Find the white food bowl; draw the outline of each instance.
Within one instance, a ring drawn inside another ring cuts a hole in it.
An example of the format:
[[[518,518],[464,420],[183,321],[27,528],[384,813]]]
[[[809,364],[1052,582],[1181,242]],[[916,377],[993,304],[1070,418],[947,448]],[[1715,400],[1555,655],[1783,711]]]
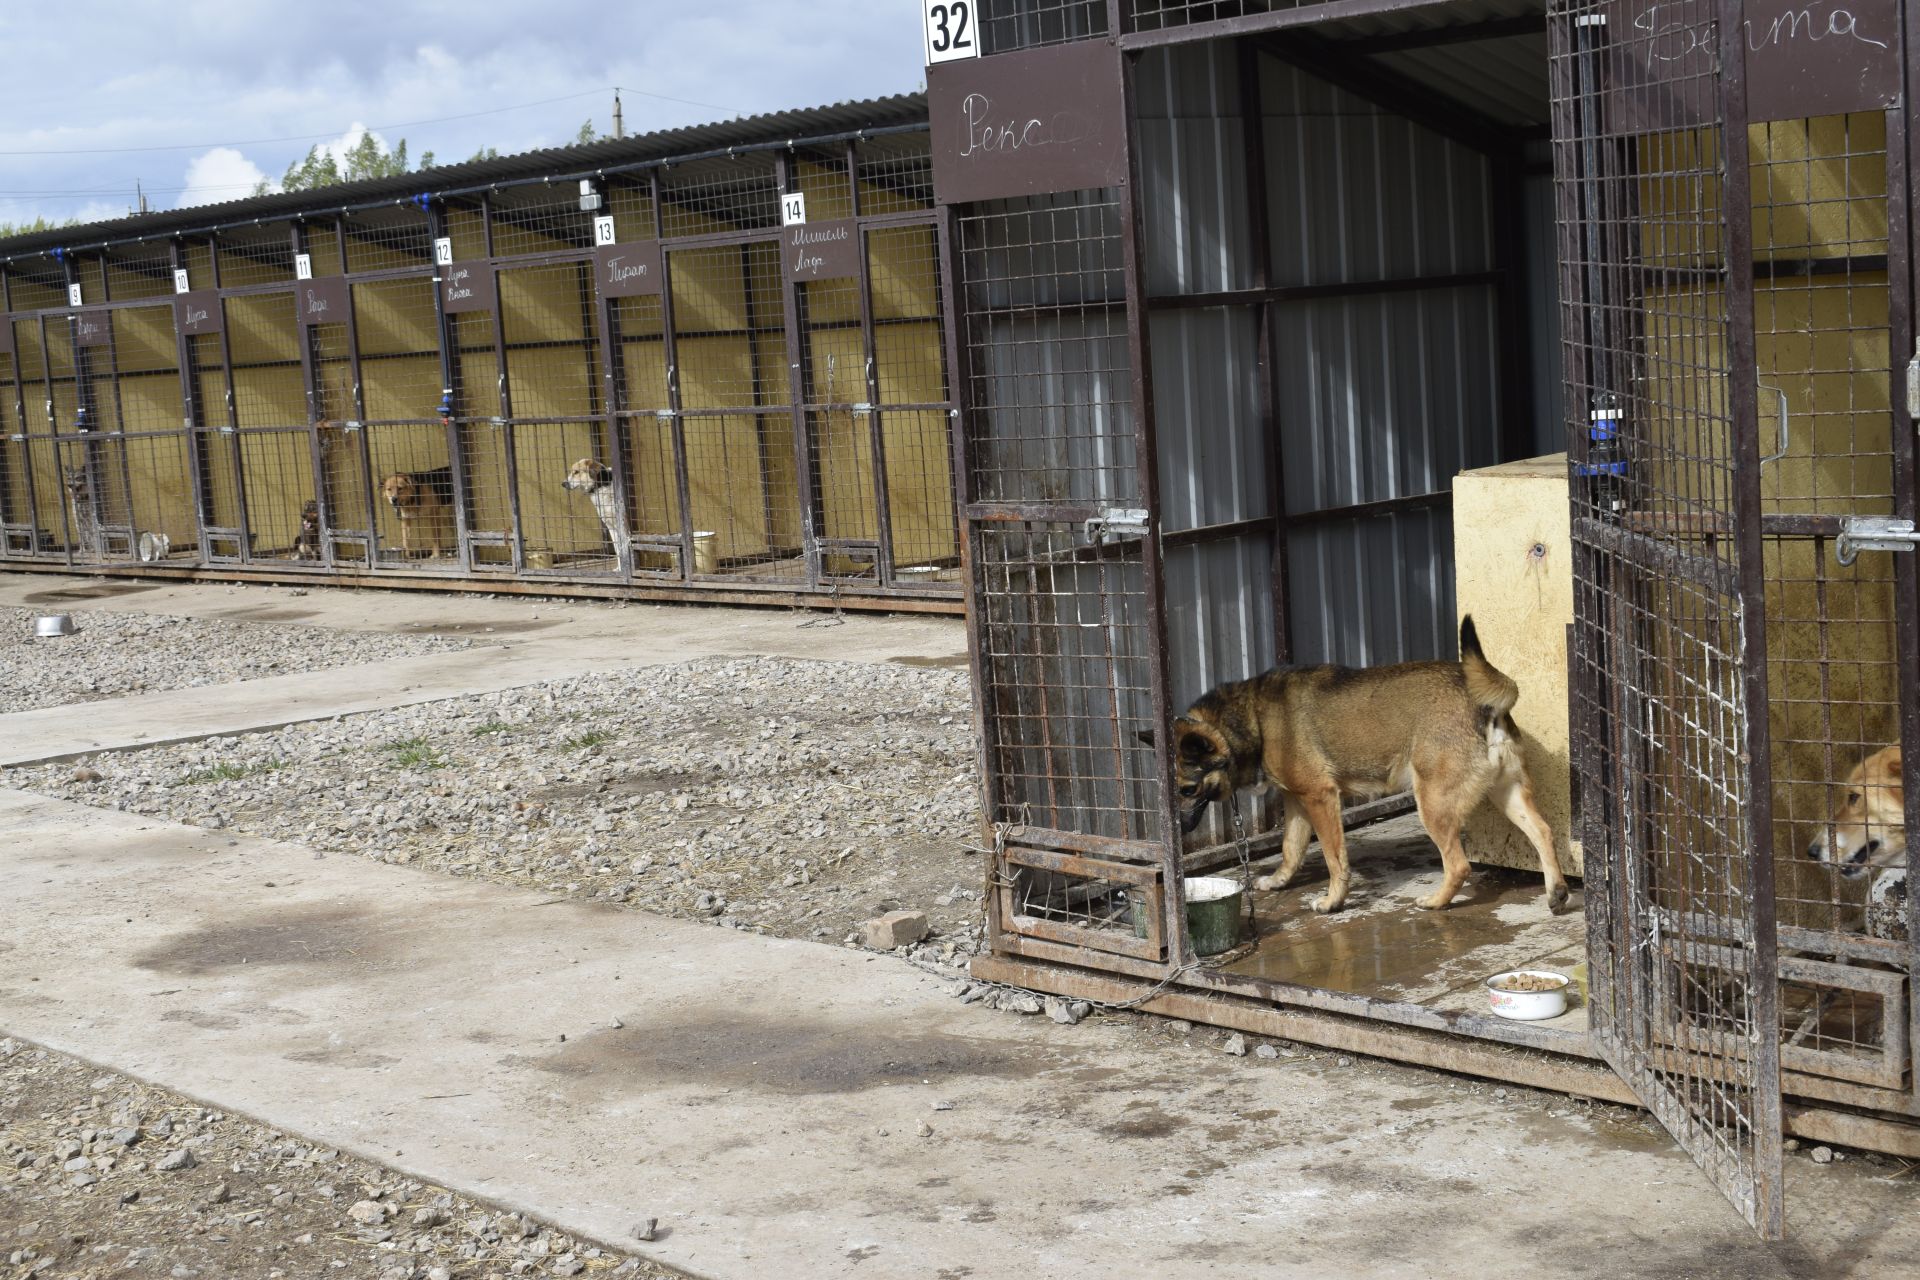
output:
[[[1559,1016],[1567,1010],[1567,989],[1572,980],[1565,975],[1545,970],[1517,970],[1497,974],[1486,980],[1492,1011],[1500,1016],[1516,1020],[1540,1020]],[[1549,989],[1520,991],[1504,990],[1501,985],[1515,978],[1535,979],[1553,984]]]
[[[71,616],[63,614],[56,614],[37,617],[35,633],[37,637],[50,638],[74,634],[75,628]]]

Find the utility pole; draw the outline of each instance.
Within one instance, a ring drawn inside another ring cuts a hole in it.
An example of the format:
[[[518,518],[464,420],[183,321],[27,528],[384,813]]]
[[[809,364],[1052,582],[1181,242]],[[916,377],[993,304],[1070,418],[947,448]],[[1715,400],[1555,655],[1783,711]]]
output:
[[[621,103],[618,86],[616,87],[613,104],[612,117],[613,136],[617,139],[625,137]]]

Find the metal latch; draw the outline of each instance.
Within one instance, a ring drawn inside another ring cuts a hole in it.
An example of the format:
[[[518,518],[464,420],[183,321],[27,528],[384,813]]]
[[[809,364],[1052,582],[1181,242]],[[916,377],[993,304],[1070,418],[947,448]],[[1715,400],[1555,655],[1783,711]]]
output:
[[[1906,408],[1910,420],[1920,421],[1920,339],[1917,339],[1914,357],[1909,362],[1906,369]]]
[[[1861,550],[1899,551],[1910,550],[1920,541],[1920,533],[1916,533],[1914,522],[1905,518],[1877,517],[1847,517],[1836,541],[1835,551],[1838,562],[1843,566],[1851,565]]]
[[[1098,541],[1106,537],[1143,536],[1147,533],[1148,512],[1141,508],[1117,508],[1107,508],[1101,515],[1085,521],[1085,533],[1090,540]]]

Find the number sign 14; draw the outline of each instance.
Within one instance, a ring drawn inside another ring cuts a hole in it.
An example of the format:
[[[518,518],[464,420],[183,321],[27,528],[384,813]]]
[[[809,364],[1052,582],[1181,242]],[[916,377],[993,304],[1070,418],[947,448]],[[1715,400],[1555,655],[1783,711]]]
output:
[[[960,59],[977,57],[979,53],[976,25],[974,0],[924,0],[923,20],[928,65]]]
[[[805,198],[802,192],[783,193],[782,202],[782,225],[802,224],[806,222]]]

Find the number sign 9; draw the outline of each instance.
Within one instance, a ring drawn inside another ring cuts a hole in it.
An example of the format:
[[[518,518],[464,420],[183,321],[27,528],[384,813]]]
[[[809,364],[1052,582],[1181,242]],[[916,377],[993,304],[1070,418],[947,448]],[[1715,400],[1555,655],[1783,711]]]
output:
[[[959,59],[976,57],[979,53],[973,0],[924,0],[924,29],[928,65]]]

